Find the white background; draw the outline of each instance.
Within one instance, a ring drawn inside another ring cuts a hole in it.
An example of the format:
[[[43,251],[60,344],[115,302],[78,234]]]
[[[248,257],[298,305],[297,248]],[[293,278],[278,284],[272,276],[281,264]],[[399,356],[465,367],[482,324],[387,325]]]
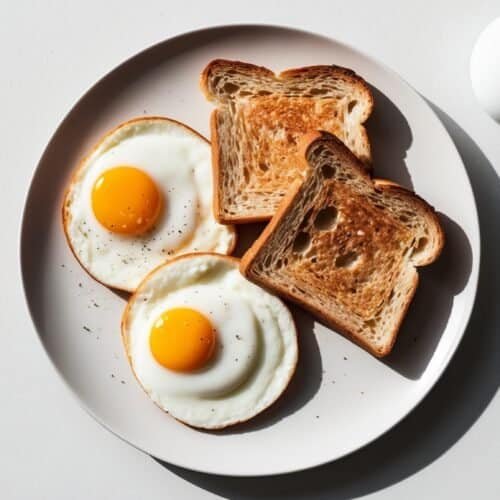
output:
[[[0,190],[1,236],[0,337],[0,497],[7,499],[71,499],[260,498],[371,498],[380,499],[461,498],[500,499],[500,398],[496,394],[500,379],[500,280],[498,269],[500,250],[500,127],[480,110],[472,95],[468,74],[468,62],[473,43],[480,30],[500,13],[499,1],[461,1],[405,2],[399,1],[355,2],[337,1],[311,2],[274,1],[174,2],[93,2],[1,2],[0,7]],[[25,196],[33,170],[55,128],[80,95],[107,71],[143,48],[178,33],[200,27],[235,22],[283,24],[316,31],[348,43],[392,67],[430,101],[455,142],[471,178],[479,210],[483,255],[478,301],[463,343],[439,384],[416,410],[391,432],[363,450],[339,462],[300,474],[262,479],[233,479],[194,473],[156,462],[108,433],[83,412],[56,375],[37,340],[23,301],[18,260],[19,223]]]

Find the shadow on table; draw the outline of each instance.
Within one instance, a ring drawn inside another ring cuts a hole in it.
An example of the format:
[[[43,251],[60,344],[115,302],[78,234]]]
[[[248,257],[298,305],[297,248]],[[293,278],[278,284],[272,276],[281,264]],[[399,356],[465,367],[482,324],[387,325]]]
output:
[[[343,499],[359,497],[392,485],[415,473],[438,458],[463,436],[484,411],[495,394],[500,383],[500,335],[496,332],[500,319],[500,281],[497,270],[500,251],[500,233],[497,226],[500,219],[500,181],[492,166],[476,144],[453,119],[434,105],[430,103],[453,139],[467,169],[477,202],[482,236],[481,247],[482,260],[480,272],[478,296],[469,325],[461,344],[445,373],[425,400],[405,419],[392,430],[361,450],[343,459],[308,471],[282,476],[255,478],[239,478],[215,476],[190,471],[162,463],[168,469],[188,481],[209,491],[230,499],[263,498],[313,498]]]

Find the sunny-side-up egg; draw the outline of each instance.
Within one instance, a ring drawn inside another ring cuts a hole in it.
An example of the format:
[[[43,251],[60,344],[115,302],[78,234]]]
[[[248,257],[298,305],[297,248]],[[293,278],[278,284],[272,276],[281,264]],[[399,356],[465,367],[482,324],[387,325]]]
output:
[[[106,135],[82,162],[72,177],[63,205],[63,222],[68,241],[75,255],[85,269],[97,280],[109,286],[132,292],[147,274],[157,266],[176,256],[191,252],[209,251],[230,254],[235,245],[235,232],[233,227],[219,224],[215,221],[212,210],[212,189],[211,154],[209,142],[187,126],[169,119],[157,117],[144,117],[124,123]]]
[[[298,354],[296,331],[291,313],[279,299],[246,280],[239,272],[237,259],[213,254],[194,254],[181,257],[158,268],[144,280],[129,301],[122,320],[122,334],[129,361],[137,379],[145,391],[158,406],[177,419],[194,427],[210,429],[221,428],[250,419],[273,403],[285,389],[295,370]]]

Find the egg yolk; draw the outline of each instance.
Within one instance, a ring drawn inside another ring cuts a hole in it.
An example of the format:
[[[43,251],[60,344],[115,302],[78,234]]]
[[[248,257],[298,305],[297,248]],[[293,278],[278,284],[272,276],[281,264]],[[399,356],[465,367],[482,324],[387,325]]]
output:
[[[176,308],[165,311],[155,322],[150,332],[150,349],[156,361],[166,368],[181,372],[191,372],[201,368],[208,362],[214,351],[216,340],[215,331],[210,321],[201,313],[190,308]]]
[[[148,174],[137,168],[129,166],[118,166],[103,172],[95,182],[92,193],[92,206],[95,216],[100,223],[111,232],[129,235],[137,235],[145,233],[152,228],[160,213],[162,201],[160,193],[155,183]]]

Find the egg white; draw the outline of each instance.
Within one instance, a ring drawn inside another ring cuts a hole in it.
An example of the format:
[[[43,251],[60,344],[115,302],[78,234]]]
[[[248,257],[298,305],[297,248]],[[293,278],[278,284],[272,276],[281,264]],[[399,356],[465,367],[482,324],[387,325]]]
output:
[[[295,325],[290,312],[279,299],[246,280],[239,272],[237,260],[211,254],[194,254],[176,260],[154,271],[139,287],[127,306],[122,322],[123,338],[130,363],[138,381],[153,401],[176,418],[194,427],[207,428],[220,428],[250,419],[274,402],[285,389],[295,369],[298,353]],[[149,338],[153,323],[165,310],[180,306],[193,308],[207,316],[217,333],[217,347],[215,357],[202,369],[192,373],[174,372],[157,363],[150,351]]]
[[[167,119],[157,118],[144,118],[125,123],[110,133],[84,161],[74,176],[66,196],[63,210],[66,234],[73,250],[81,264],[98,280],[112,287],[133,291],[146,274],[162,263],[178,255],[191,252],[206,251],[229,253],[234,245],[234,228],[216,223],[212,211],[212,183],[210,145],[201,137],[183,125]],[[92,189],[99,176],[108,169],[123,165],[136,167],[147,173],[155,182],[162,196],[164,207],[154,229],[144,235],[132,236],[110,232],[98,222],[93,212],[91,198]]]

